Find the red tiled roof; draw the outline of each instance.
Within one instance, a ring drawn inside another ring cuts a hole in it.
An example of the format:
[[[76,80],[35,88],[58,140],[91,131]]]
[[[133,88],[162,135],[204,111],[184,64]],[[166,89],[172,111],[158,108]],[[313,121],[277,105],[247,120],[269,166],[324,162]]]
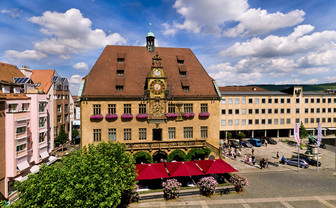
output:
[[[14,83],[13,77],[26,77],[17,67],[17,66],[0,62],[0,80],[8,82]]]
[[[213,84],[213,80],[207,73],[191,50],[186,48],[168,48],[156,47],[154,52],[148,52],[146,47],[130,46],[113,46],[107,45],[104,50],[87,76],[83,90],[82,97],[93,98],[136,98],[143,97],[145,88],[147,74],[151,70],[152,60],[156,53],[162,58],[163,69],[167,75],[167,88],[170,92],[170,97],[189,97],[218,98],[215,88]],[[178,59],[183,59],[185,68],[181,70],[187,70],[187,74],[186,81],[182,81],[179,66],[177,62]],[[124,81],[117,76],[118,65],[124,65]],[[183,91],[181,82],[189,84],[189,92]],[[116,85],[124,84],[124,90],[121,92],[116,90]],[[118,64],[117,58],[124,57],[124,64]]]
[[[47,93],[52,85],[52,79],[55,72],[55,70],[32,70],[33,73],[32,74],[30,78],[32,79],[35,84],[40,83],[40,86],[36,88],[38,88],[40,90],[44,90],[45,93]]]
[[[249,91],[269,91],[265,89],[260,87],[252,86],[227,86],[225,87],[219,87],[219,90],[222,91],[240,91],[244,92]]]

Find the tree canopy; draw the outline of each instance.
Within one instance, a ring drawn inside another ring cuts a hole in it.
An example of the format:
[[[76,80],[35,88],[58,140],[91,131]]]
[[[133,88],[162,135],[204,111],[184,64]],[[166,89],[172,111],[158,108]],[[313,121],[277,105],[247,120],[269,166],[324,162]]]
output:
[[[134,159],[136,164],[140,164],[141,162],[146,163],[153,163],[153,159],[151,155],[148,153],[144,151],[140,151],[136,153],[133,156]]]
[[[62,144],[66,143],[68,135],[67,137],[67,133],[66,135],[65,131],[62,127],[59,134],[55,139],[55,141],[54,139],[55,145],[56,147],[60,145],[61,144]]]
[[[299,135],[300,139],[303,139],[308,137],[309,135],[309,133],[308,132],[304,126],[303,122],[301,122],[299,130]]]
[[[95,145],[90,145],[79,150],[75,151],[68,156],[62,158],[62,161],[50,166],[43,165],[37,174],[30,174],[27,180],[21,183],[16,185],[19,193],[19,199],[10,207],[91,207],[116,207],[120,205],[122,201],[123,194],[128,193],[135,187],[135,180],[136,174],[132,156],[125,151],[125,145],[118,143],[103,143]]]
[[[169,155],[167,159],[168,162],[170,162],[174,160],[179,161],[185,161],[187,156],[186,157],[186,153],[181,150],[177,149],[177,150],[172,151]]]

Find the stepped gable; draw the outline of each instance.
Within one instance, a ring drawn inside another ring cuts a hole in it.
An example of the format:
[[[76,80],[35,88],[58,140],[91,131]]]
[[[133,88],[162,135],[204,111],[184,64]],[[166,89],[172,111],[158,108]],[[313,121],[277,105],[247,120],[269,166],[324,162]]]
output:
[[[155,47],[155,51],[151,53],[147,51],[146,47],[130,46],[117,46],[107,45],[104,50],[87,76],[82,96],[84,98],[138,98],[143,97],[146,83],[146,77],[152,66],[152,59],[157,52],[162,59],[163,69],[167,75],[167,87],[171,97],[208,98],[218,98],[212,79],[207,73],[191,50],[187,48],[171,48]],[[189,92],[184,92],[182,88],[182,84],[189,84]],[[124,85],[123,91],[116,91],[116,85]],[[124,70],[124,76],[117,76],[117,70]],[[181,70],[187,72],[187,76],[183,79],[180,74]],[[124,58],[124,63],[118,63],[118,58]],[[178,60],[183,61],[183,65],[178,64]]]

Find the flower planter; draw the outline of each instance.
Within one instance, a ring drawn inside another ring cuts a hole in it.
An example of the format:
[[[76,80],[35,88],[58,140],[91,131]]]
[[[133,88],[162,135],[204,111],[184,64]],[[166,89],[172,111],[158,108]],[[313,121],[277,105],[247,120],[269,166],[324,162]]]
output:
[[[147,119],[148,118],[148,114],[137,114],[136,118],[139,119]]]
[[[202,195],[208,197],[210,197],[213,193],[209,191],[205,192],[203,192]]]
[[[192,118],[196,115],[193,113],[182,113],[182,117],[185,118]]]
[[[179,113],[167,113],[166,116],[168,118],[177,118],[178,114]]]
[[[203,118],[208,117],[210,116],[210,113],[206,112],[201,112],[203,113],[199,113],[199,117],[205,117]]]
[[[133,115],[128,113],[124,114],[122,114],[121,117],[123,119],[129,119],[133,118]]]
[[[100,120],[104,118],[104,116],[100,114],[98,115],[92,115],[90,116],[90,120]]]
[[[106,114],[105,118],[108,119],[114,119],[118,118],[118,115],[116,114]]]
[[[243,187],[239,186],[237,186],[236,185],[235,190],[238,194],[238,192],[243,192]]]

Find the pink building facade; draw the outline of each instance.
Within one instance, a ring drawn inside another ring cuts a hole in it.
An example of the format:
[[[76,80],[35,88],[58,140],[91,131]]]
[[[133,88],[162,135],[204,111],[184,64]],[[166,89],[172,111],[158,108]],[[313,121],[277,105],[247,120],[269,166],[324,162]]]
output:
[[[48,109],[50,100],[44,92],[35,88],[31,79],[24,76],[16,66],[0,63],[0,99],[4,101],[4,106],[0,113],[1,126],[4,122],[4,133],[0,134],[0,143],[5,145],[4,153],[0,159],[1,164],[4,164],[4,171],[0,171],[0,190],[2,197],[11,201],[15,198],[16,192],[14,188],[14,180],[21,181],[26,179],[28,174],[36,172],[39,168],[39,164],[48,161],[49,157],[48,148],[48,140],[50,137],[50,126],[48,117],[49,113]]]

